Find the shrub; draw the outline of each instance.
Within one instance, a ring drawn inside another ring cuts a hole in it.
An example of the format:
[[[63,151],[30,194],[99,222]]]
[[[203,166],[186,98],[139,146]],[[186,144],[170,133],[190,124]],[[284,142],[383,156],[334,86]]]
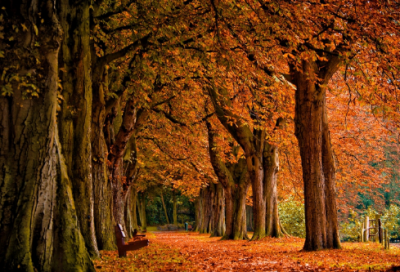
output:
[[[290,198],[286,201],[280,202],[278,206],[279,210],[280,221],[283,227],[287,233],[293,236],[304,238],[305,236],[305,216],[304,205],[302,202],[294,200],[293,198]]]

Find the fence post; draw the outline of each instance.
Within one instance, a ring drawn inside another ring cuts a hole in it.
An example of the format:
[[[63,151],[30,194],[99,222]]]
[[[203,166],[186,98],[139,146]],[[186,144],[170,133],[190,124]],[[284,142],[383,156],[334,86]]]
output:
[[[365,228],[364,237],[364,241],[367,242],[369,241],[369,217],[367,216],[365,216],[364,224]]]
[[[390,247],[390,238],[388,234],[388,230],[386,228],[384,231],[385,245],[385,249],[389,249]]]
[[[363,242],[364,242],[364,231],[365,229],[364,222],[362,222],[362,226],[361,230],[360,241]]]
[[[378,222],[378,228],[379,242],[382,243],[383,243],[383,236],[381,220],[380,218],[377,218]]]

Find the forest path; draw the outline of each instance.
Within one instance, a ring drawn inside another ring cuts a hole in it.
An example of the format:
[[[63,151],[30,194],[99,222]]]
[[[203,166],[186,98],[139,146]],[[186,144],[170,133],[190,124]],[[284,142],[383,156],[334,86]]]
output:
[[[118,259],[115,251],[103,251],[102,260],[94,262],[98,271],[382,271],[394,264],[400,264],[400,249],[394,247],[389,251],[382,250],[380,245],[376,243],[344,243],[342,250],[326,250],[315,252],[300,252],[305,239],[295,238],[266,238],[261,241],[252,242],[244,241],[220,241],[220,237],[210,238],[208,234],[200,234],[192,232],[164,232],[148,233],[151,242],[149,247],[133,252],[129,252],[127,258]]]

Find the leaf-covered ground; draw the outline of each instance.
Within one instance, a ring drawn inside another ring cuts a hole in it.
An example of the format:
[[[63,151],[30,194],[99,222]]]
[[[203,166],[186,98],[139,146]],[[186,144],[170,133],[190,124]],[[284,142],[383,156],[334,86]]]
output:
[[[385,250],[377,243],[343,243],[343,250],[325,250],[317,252],[300,252],[304,240],[297,238],[267,238],[261,241],[254,242],[242,241],[220,241],[220,238],[209,238],[208,234],[177,232],[155,232],[147,235],[151,242],[149,247],[133,252],[128,252],[128,258],[117,258],[117,251],[102,251],[102,259],[94,261],[97,271],[361,271],[383,271],[391,266],[400,264],[400,248],[392,246],[389,251]]]

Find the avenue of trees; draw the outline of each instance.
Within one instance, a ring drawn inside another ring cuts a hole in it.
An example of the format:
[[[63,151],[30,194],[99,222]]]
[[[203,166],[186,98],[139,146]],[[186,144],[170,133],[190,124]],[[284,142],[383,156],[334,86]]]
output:
[[[0,2],[0,266],[9,271],[95,271],[92,260],[99,257],[99,250],[116,250],[114,226],[121,223],[130,237],[136,227],[146,228],[150,201],[156,199],[164,208],[158,215],[165,223],[178,224],[178,212],[195,214],[195,230],[225,239],[261,239],[267,236],[279,237],[287,234],[279,216],[279,200],[294,198],[304,201],[305,221],[305,251],[340,248],[338,213],[348,214],[349,207],[368,206],[370,200],[381,208],[394,203],[398,192],[400,128],[400,2],[396,0],[235,0],[141,0],[14,0]],[[185,201],[186,212],[178,209],[179,201]],[[248,224],[255,234],[247,235]]]

